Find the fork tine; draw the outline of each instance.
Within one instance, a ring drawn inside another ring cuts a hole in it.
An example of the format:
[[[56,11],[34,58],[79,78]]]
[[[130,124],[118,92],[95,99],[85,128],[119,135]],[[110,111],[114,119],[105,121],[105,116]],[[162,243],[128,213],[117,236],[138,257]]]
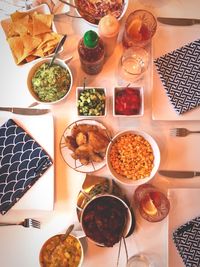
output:
[[[40,222],[36,220],[32,220],[32,226],[36,228],[40,228]]]
[[[40,222],[36,220],[31,218],[26,218],[28,219],[25,219],[27,226],[28,227],[40,228]]]
[[[173,136],[184,137],[188,135],[189,133],[189,131],[185,128],[174,128],[170,130],[170,135]]]
[[[31,218],[32,223],[40,224],[40,222],[38,220],[32,219]]]
[[[170,135],[173,136],[177,136],[179,133],[177,129],[178,128],[171,128],[170,131]]]

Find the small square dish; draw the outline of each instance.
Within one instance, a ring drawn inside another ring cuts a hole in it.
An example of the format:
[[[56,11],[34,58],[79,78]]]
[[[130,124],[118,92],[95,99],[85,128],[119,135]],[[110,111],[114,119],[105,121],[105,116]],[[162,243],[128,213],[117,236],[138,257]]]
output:
[[[14,60],[17,65],[23,65],[27,63],[35,61],[39,58],[52,55],[57,45],[61,41],[62,35],[57,33],[53,20],[53,16],[50,12],[49,8],[46,4],[42,4],[27,11],[17,11],[11,14],[10,17],[1,21],[1,24],[6,37],[7,42],[10,47]],[[63,51],[63,47],[62,47],[59,52]]]
[[[76,100],[77,112],[78,116],[83,117],[102,117],[106,116],[106,89],[102,87],[77,87],[76,90]]]
[[[120,86],[122,87],[116,87],[114,88],[113,97],[113,116],[118,117],[139,117],[144,115],[144,100],[143,87],[124,87]]]

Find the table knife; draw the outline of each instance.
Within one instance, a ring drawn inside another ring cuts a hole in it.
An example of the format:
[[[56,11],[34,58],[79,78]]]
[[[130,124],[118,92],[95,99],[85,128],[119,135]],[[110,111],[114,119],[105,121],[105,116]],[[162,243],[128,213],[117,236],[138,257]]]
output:
[[[165,24],[177,26],[191,26],[195,24],[200,24],[200,19],[196,19],[182,18],[177,18],[161,17],[157,17],[157,20],[162,23]]]
[[[200,172],[196,171],[185,171],[169,170],[159,170],[158,172],[159,174],[167,177],[176,178],[192,178],[196,176],[200,176]]]
[[[35,109],[27,108],[11,107],[0,107],[0,111],[6,111],[11,112],[15,114],[26,115],[40,115],[45,114],[51,111],[49,110],[51,109]]]

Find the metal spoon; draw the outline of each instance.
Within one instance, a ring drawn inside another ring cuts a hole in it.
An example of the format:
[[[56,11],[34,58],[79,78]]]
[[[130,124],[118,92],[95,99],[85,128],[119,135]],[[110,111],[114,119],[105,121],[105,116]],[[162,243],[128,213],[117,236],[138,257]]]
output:
[[[60,239],[61,239],[61,242],[64,242],[67,238],[73,229],[74,228],[74,224],[73,224],[69,226],[66,231],[65,234],[62,235]]]
[[[127,217],[125,217],[123,228],[120,239],[118,251],[117,260],[117,267],[119,266],[119,262],[121,250],[121,244],[123,239],[123,241],[124,245],[126,254],[126,265],[128,261],[128,251],[125,238],[124,235],[124,230],[126,226],[127,222]]]
[[[49,64],[49,67],[51,67],[53,63],[56,58],[61,47],[64,43],[67,37],[67,35],[64,35],[61,40],[58,44],[56,48],[53,56]]]

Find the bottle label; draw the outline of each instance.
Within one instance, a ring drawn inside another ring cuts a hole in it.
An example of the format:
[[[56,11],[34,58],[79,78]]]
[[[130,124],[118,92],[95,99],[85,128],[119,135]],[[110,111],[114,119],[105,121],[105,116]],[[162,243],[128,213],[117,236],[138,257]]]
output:
[[[93,63],[84,60],[82,59],[80,60],[81,62],[82,67],[84,71],[88,74],[96,74],[100,72],[102,70],[104,62],[104,57],[99,60],[95,62],[91,62]]]

